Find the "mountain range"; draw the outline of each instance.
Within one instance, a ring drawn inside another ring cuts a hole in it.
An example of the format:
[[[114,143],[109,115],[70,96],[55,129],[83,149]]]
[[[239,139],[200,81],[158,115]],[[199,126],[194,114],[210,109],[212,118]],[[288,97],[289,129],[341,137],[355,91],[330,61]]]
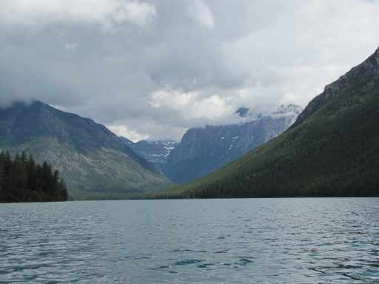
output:
[[[102,125],[97,123],[90,119],[62,111],[42,102],[35,101],[31,103],[16,103],[9,107],[0,109],[0,150],[6,150],[14,154],[24,151],[33,155],[38,163],[42,163],[46,161],[59,171],[67,184],[70,195],[76,199],[86,199],[131,198],[147,193],[157,192],[168,187],[172,181],[178,183],[186,182],[207,174],[221,167],[226,163],[238,158],[251,149],[278,135],[290,125],[298,114],[298,109],[293,106],[283,106],[277,111],[269,115],[260,115],[247,123],[246,117],[253,119],[249,110],[241,123],[237,124],[196,128],[188,130],[180,143],[170,140],[133,142],[125,137],[119,137]]]
[[[169,181],[155,169],[153,165],[135,153],[125,142],[102,125],[91,120],[77,115],[61,111],[51,106],[38,101],[29,104],[25,103],[15,103],[10,107],[0,109],[0,149],[15,153],[24,151],[32,154],[39,163],[46,161],[61,172],[61,174],[68,186],[69,194],[75,198],[126,198],[142,193],[159,191],[168,185]]]
[[[261,146],[251,151],[242,158],[226,166],[220,170],[203,178],[181,187],[177,187],[159,196],[164,197],[198,197],[203,198],[226,197],[262,197],[285,196],[379,196],[379,48],[378,50],[362,63],[325,88],[324,92],[312,100],[289,129],[276,138]]]
[[[274,112],[267,114],[255,113],[246,107],[239,108],[234,114],[240,118],[240,123],[208,126],[189,129],[179,142],[171,141],[140,141],[135,143],[126,138],[119,137],[93,120],[59,110],[42,102],[16,103],[9,107],[0,108],[0,151],[5,150],[13,154],[24,152],[32,153],[38,163],[47,162],[60,171],[61,175],[68,185],[69,193],[75,199],[133,198],[152,193],[159,197],[261,197],[284,196],[356,196],[379,195],[379,84],[379,48],[373,55],[336,81],[325,88],[324,92],[311,101],[303,111],[296,105],[281,106]],[[160,193],[171,185],[171,181],[188,184]]]
[[[132,149],[142,157],[154,165],[159,172],[164,173],[168,158],[173,150],[178,146],[178,142],[171,140],[142,140],[135,143],[131,142],[129,144]]]
[[[303,109],[299,106],[291,104],[289,105],[281,105],[273,112],[264,114],[254,112],[245,106],[240,108],[234,113],[238,116],[237,123],[221,125],[216,125],[197,128],[192,128],[186,131],[180,142],[169,140],[155,140],[157,141],[144,140],[134,143],[126,138],[122,138],[135,152],[150,162],[155,165],[156,169],[167,176],[170,180],[176,183],[185,183],[206,175],[220,168],[229,162],[239,158],[249,151],[264,143],[280,134],[288,128],[296,119]]]
[[[185,183],[204,176],[220,168],[226,164],[241,157],[249,151],[277,136],[287,129],[295,120],[301,111],[301,107],[293,105],[282,105],[278,109],[271,113],[263,114],[253,114],[248,108],[244,108],[241,122],[233,124],[225,125],[209,126],[189,129],[184,135],[180,143],[173,149],[168,157],[164,168],[164,172],[170,179],[176,183]]]

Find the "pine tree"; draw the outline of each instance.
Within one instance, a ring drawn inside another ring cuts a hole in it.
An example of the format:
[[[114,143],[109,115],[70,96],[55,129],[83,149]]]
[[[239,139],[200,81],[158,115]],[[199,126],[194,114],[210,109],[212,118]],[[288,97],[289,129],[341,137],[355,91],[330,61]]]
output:
[[[25,152],[15,155],[13,160],[8,152],[0,152],[0,202],[52,201],[63,201],[68,199],[67,190],[63,180],[60,177],[58,171],[54,171],[50,165],[46,162],[41,165],[36,164],[32,156],[28,156]]]

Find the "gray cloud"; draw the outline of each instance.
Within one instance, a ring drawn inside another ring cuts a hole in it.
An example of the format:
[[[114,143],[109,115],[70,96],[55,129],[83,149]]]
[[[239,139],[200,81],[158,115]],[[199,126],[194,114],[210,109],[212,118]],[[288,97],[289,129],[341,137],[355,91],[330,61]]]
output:
[[[296,103],[304,105],[328,83],[362,60],[379,45],[379,5],[378,1],[352,0],[313,0],[307,1],[259,0],[183,0],[179,1],[163,0],[140,1],[136,0],[35,0],[31,1],[5,0],[0,3],[0,105],[8,104],[16,100],[38,99],[62,108],[94,119],[107,125],[117,132],[135,139],[145,137],[155,138],[178,137],[189,127],[230,121],[233,111],[241,105],[251,106],[258,109],[272,108],[281,103]]]

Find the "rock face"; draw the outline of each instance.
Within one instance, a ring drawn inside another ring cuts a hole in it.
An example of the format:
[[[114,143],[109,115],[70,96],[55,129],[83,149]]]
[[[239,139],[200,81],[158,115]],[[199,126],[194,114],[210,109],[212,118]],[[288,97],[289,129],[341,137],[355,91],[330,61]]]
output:
[[[77,115],[60,111],[46,104],[39,102],[29,104],[17,103],[7,109],[0,109],[0,149],[16,152],[25,151],[31,153],[38,162],[46,161],[59,170],[68,186],[69,192],[75,198],[120,198],[148,191],[157,191],[168,184],[167,180],[154,169],[153,165],[138,155],[120,138],[111,132],[105,127],[89,119],[83,118]]]
[[[203,128],[194,128],[187,131],[180,142],[168,157],[164,171],[171,180],[177,183],[184,183],[206,175],[220,168],[230,162],[240,157],[249,151],[277,136],[288,128],[294,121],[301,110],[300,106],[291,105],[286,106],[281,106],[276,112],[266,115],[257,115],[255,120],[239,124],[216,126],[207,126]],[[249,114],[249,109],[245,108],[240,108],[236,113],[245,119]]]
[[[285,196],[379,196],[379,48],[373,55],[336,81],[325,88],[324,92],[312,100],[289,130],[224,168],[202,179],[169,192],[175,197],[181,196],[200,197],[262,197]]]
[[[154,165],[159,171],[163,173],[168,158],[170,154],[175,148],[179,142],[172,140],[159,140],[153,141],[143,140],[136,143],[130,144],[131,148],[142,157]]]

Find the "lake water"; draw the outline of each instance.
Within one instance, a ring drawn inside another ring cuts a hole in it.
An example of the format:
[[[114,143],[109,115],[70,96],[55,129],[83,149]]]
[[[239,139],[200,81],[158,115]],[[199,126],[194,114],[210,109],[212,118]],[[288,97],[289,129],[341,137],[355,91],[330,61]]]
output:
[[[89,283],[287,283],[379,283],[379,198],[329,198],[294,199],[177,200],[137,201],[108,201],[22,204],[0,204],[0,283],[17,282],[50,283],[72,282]]]

